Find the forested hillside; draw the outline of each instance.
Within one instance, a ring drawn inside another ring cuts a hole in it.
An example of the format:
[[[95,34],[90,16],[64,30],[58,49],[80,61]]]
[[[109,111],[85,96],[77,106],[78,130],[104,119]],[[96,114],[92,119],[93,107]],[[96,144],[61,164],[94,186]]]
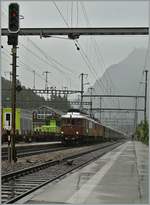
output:
[[[68,102],[66,97],[58,96],[54,96],[49,100],[45,100],[45,98],[38,95],[33,92],[30,88],[26,88],[25,86],[22,86],[19,81],[17,84],[17,85],[21,85],[21,88],[23,89],[20,91],[16,91],[16,100],[17,98],[16,107],[17,107],[25,109],[31,109],[29,110],[35,109],[43,105],[47,105],[47,106],[51,107],[64,111],[68,110],[70,107],[70,103]],[[2,77],[2,106],[5,107],[11,107],[11,85],[10,81]]]

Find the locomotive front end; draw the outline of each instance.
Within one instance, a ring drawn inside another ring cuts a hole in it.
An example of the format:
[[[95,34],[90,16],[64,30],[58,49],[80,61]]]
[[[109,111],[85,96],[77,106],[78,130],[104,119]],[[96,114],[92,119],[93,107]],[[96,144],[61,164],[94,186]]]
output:
[[[65,144],[69,143],[70,144],[78,143],[82,140],[83,132],[82,120],[80,118],[78,114],[72,113],[67,113],[67,115],[62,116],[61,121],[61,138],[63,143]]]

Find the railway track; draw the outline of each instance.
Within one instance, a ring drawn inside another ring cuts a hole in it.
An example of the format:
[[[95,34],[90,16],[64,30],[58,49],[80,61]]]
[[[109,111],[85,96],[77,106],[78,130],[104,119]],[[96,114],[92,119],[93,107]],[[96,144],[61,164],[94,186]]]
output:
[[[28,146],[22,147],[16,147],[17,153],[17,157],[19,158],[29,156],[45,153],[51,152],[58,151],[66,149],[67,149],[69,148],[61,145],[63,144],[59,144],[55,145],[42,145],[41,147],[41,145],[26,147]],[[7,160],[8,158],[8,148],[4,148],[6,149],[2,149],[2,160]]]
[[[17,201],[31,193],[45,185],[62,177],[78,168],[85,166],[85,165],[101,156],[115,148],[123,143],[124,142],[120,142],[116,143],[112,142],[111,143],[107,143],[99,145],[99,146],[94,149],[94,148],[84,151],[81,153],[63,158],[62,160],[50,161],[37,166],[32,167],[24,169],[19,171],[4,175],[2,175],[1,197],[1,202],[7,204],[17,202]]]

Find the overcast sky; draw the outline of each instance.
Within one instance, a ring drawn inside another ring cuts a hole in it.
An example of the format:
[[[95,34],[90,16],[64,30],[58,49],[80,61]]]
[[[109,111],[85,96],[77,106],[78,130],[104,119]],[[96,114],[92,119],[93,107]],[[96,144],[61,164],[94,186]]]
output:
[[[148,42],[148,36],[132,36],[128,37],[122,36],[92,36],[81,36],[78,41],[81,47],[79,52],[76,47],[74,41],[61,38],[48,38],[32,37],[19,37],[18,54],[19,58],[17,71],[18,77],[25,86],[33,88],[33,74],[32,70],[36,70],[36,88],[44,88],[45,86],[43,71],[48,71],[50,72],[48,76],[49,87],[55,86],[59,89],[66,85],[70,89],[80,89],[80,80],[79,76],[81,72],[89,74],[87,80],[92,87],[96,79],[100,77],[108,66],[117,63],[123,59],[136,48],[147,48]],[[54,1],[14,1],[19,3],[20,7],[20,14],[25,17],[20,22],[20,27],[71,27],[92,27],[139,26],[149,26],[148,15],[148,1],[122,1],[110,1],[106,2],[98,1],[78,1]],[[9,75],[7,72],[11,71],[11,59],[10,54],[11,46],[7,46],[7,38],[2,36],[2,44],[4,48],[2,50],[2,75],[9,79]],[[2,1],[2,6],[1,13],[2,17],[1,26],[6,28],[8,24],[8,7],[9,1]],[[61,64],[55,64],[52,58],[58,61]],[[85,58],[89,62],[85,64]],[[68,38],[65,35],[64,38]]]

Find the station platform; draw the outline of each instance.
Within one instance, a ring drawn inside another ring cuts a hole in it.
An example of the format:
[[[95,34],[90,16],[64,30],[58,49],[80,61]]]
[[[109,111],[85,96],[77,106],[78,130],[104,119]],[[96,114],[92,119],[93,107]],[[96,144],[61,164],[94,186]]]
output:
[[[149,151],[148,147],[140,142],[134,141],[128,141],[123,144],[90,164],[81,169],[77,170],[71,174],[69,174],[64,178],[56,182],[49,184],[42,188],[38,190],[26,198],[22,199],[19,203],[34,204],[76,204],[126,204],[132,203],[143,204],[148,204],[148,188],[149,182],[148,178],[149,156]]]

